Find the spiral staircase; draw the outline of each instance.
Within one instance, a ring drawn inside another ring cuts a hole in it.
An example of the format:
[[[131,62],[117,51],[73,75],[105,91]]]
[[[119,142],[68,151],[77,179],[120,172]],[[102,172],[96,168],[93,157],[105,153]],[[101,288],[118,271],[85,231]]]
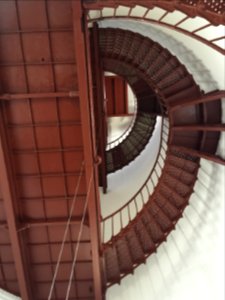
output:
[[[14,16],[15,9],[18,24],[13,23],[13,17],[3,20],[3,34],[16,39],[9,42],[20,46],[23,60],[17,61],[19,54],[14,57],[15,61],[8,61],[12,52],[5,50],[2,68],[24,68],[26,85],[24,94],[19,94],[23,81],[10,73],[4,77],[1,112],[0,131],[1,152],[0,161],[2,167],[0,205],[6,207],[1,216],[1,228],[0,245],[4,250],[0,257],[0,283],[2,288],[22,296],[23,300],[35,299],[43,300],[48,298],[61,241],[58,235],[69,217],[70,235],[65,241],[66,251],[62,257],[63,270],[55,282],[50,299],[65,299],[69,274],[68,266],[72,265],[76,245],[82,244],[77,260],[79,271],[75,270],[71,277],[72,291],[67,299],[94,299],[98,300],[105,299],[106,289],[118,283],[148,259],[171,234],[189,204],[200,169],[200,159],[204,158],[219,164],[225,164],[224,158],[216,154],[218,143],[225,126],[221,120],[222,114],[221,104],[225,91],[217,90],[207,93],[202,90],[188,70],[170,51],[150,38],[132,31],[118,28],[101,28],[96,24],[89,32],[85,18],[87,14],[89,23],[109,18],[131,18],[167,27],[191,36],[224,55],[224,50],[220,44],[224,37],[208,38],[198,35],[199,31],[225,24],[224,1],[138,1],[116,0],[94,0],[35,3],[42,14],[36,14],[36,9],[25,6],[30,4],[9,1],[3,8]],[[140,156],[154,134],[157,116],[161,117],[161,139],[158,154],[147,179],[136,193],[120,208],[102,219],[99,215],[97,168],[100,183],[107,190],[107,175],[124,169]],[[123,76],[133,89],[138,102],[136,119],[128,135],[115,147],[106,151],[106,138],[103,85],[101,81],[104,70]],[[30,52],[23,49],[26,45],[23,35],[38,34],[42,37],[47,46],[40,49],[28,61]],[[81,181],[81,190],[78,194],[78,211],[70,215],[67,209],[74,198],[71,177]],[[52,73],[32,81],[29,66],[37,65],[45,73],[48,65]],[[180,28],[187,22],[200,16],[208,22],[190,32],[187,27]],[[54,122],[43,122],[43,103],[48,103],[47,115],[51,120],[52,106],[57,116]],[[29,123],[18,114],[18,106],[29,114]],[[34,157],[37,161],[37,170],[27,171],[33,165],[26,162]],[[181,14],[173,25],[168,21],[178,10]],[[18,127],[30,131],[30,141],[26,134],[18,134]],[[31,12],[37,26],[35,30],[28,17]],[[84,172],[79,174],[79,166],[84,157]],[[50,54],[43,54],[40,62],[39,54],[46,47]],[[54,93],[50,82],[41,79],[53,77]],[[18,101],[26,99],[27,108],[22,107]],[[33,148],[25,148],[28,142],[35,144]],[[159,8],[160,14],[154,19],[155,10]],[[50,139],[49,128],[56,130]],[[34,105],[37,98],[46,100]],[[94,103],[86,101],[94,95]],[[70,102],[71,98],[76,98],[75,106]],[[43,130],[42,134],[37,134],[40,126]],[[56,158],[52,164],[49,155]],[[57,40],[61,41],[58,53]],[[15,138],[10,142],[12,131]],[[13,123],[17,117],[19,124]],[[79,233],[79,223],[83,231]],[[46,22],[47,29],[41,26]],[[75,52],[69,52],[75,46]],[[18,179],[15,185],[14,176]],[[30,179],[33,184],[28,186]],[[30,202],[35,203],[31,208]]]
[[[107,28],[99,29],[100,51],[108,71],[113,71],[109,68],[111,60],[114,67],[118,61],[123,63],[123,71],[129,65],[127,72],[131,66],[140,77],[145,79],[151,88],[155,90],[163,108],[164,115],[169,117],[170,123],[170,133],[166,157],[162,173],[155,190],[141,210],[131,222],[104,244],[103,251],[106,269],[106,281],[108,286],[120,282],[121,278],[130,273],[152,253],[156,251],[157,247],[164,241],[182,215],[183,211],[187,205],[195,183],[199,166],[199,157],[188,153],[192,151],[204,151],[205,155],[211,155],[215,153],[219,137],[219,132],[215,131],[209,133],[204,131],[204,126],[213,126],[221,122],[221,108],[220,99],[211,103],[191,104],[187,107],[182,108],[182,100],[205,97],[203,93],[185,67],[166,49],[151,40],[140,35],[124,30]],[[181,104],[181,109],[172,109],[174,103]],[[199,126],[199,130],[191,130],[192,126]],[[218,113],[211,114],[212,110]]]

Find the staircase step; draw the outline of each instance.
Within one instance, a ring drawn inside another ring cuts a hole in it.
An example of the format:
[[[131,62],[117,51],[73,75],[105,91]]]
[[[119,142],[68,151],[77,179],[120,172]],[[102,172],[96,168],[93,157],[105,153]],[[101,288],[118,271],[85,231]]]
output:
[[[149,49],[153,46],[152,45],[151,41],[145,39],[144,38],[142,42],[139,46],[139,49],[136,55],[133,60],[133,64],[137,66],[139,66],[142,61],[143,63],[143,61],[148,54],[149,53]]]
[[[172,204],[178,209],[182,209],[186,204],[187,203],[187,199],[178,194],[173,188],[171,188],[167,185],[162,182],[160,182],[160,189],[157,191],[164,197]]]
[[[192,187],[189,186],[183,183],[179,180],[175,178],[164,172],[162,179],[162,182],[168,186],[172,189],[176,191],[180,196],[185,197],[189,196],[192,191]]]
[[[166,102],[169,103],[173,103],[173,102],[178,100],[182,101],[184,99],[193,98],[197,96],[200,96],[200,94],[198,86],[194,85],[191,86],[176,93],[166,98]]]
[[[174,84],[187,76],[187,73],[185,68],[182,64],[180,67],[180,65],[175,68],[169,73],[164,77],[159,80],[158,79],[158,84],[159,88],[164,90],[169,87],[174,85]]]
[[[133,264],[130,252],[127,241],[124,238],[122,239],[117,240],[115,245],[118,257],[118,262],[121,275],[122,274],[131,272],[133,269]]]
[[[165,169],[163,170],[169,174],[169,175],[174,177],[174,178],[178,179],[183,183],[187,185],[191,185],[195,182],[196,178],[196,174],[195,173],[191,173],[187,172],[181,168],[179,168],[171,164],[167,163]]]
[[[138,55],[140,47],[141,42],[142,44],[143,39],[144,38],[140,36],[135,34],[133,38],[132,36],[132,43],[131,43],[128,51],[127,54],[129,58],[129,60],[132,59]]]
[[[142,219],[139,219],[138,222],[135,223],[133,228],[136,235],[139,241],[140,246],[141,246],[144,253],[147,254],[148,254],[155,251],[155,244],[145,225],[142,221]]]
[[[161,67],[156,73],[152,75],[153,81],[158,83],[158,82],[162,80],[173,72],[173,70],[177,68],[178,64],[177,58],[175,57],[171,57],[167,62],[167,63],[162,66]]]
[[[160,205],[159,207],[155,201],[151,201],[150,205],[148,207],[148,211],[154,219],[158,224],[164,233],[165,233],[172,229],[173,227],[173,223],[160,207]]]
[[[105,266],[107,281],[107,282],[111,282],[115,283],[120,281],[120,272],[118,260],[116,248],[114,247],[106,247],[108,248],[104,250]]]
[[[151,216],[147,213],[143,213],[142,218],[142,222],[144,223],[145,227],[147,230],[152,240],[155,244],[157,244],[164,240],[164,234],[162,230],[158,224],[155,221],[153,217],[149,217]]]
[[[179,218],[181,214],[181,210],[179,210],[172,202],[168,201],[168,199],[161,194],[160,193],[156,193],[156,195],[154,197],[153,201],[155,201],[160,208],[161,208],[171,221],[177,220],[178,216]]]
[[[139,239],[138,239],[136,234],[133,230],[129,230],[126,234],[125,237],[127,241],[129,249],[132,256],[133,263],[138,263],[142,262],[144,257],[144,253],[141,245]]]
[[[190,87],[193,87],[194,83],[193,81],[193,77],[190,75],[186,75],[188,76],[182,77],[179,81],[175,81],[174,84],[171,84],[165,88],[162,89],[162,93],[163,93],[165,97],[169,97],[175,94],[180,92],[181,91]]]
[[[155,60],[160,54],[163,51],[161,47],[157,44],[152,44],[154,45],[150,48],[142,62],[139,64],[139,68],[143,70],[147,70],[149,67]]]
[[[160,53],[149,66],[146,72],[151,78],[154,82],[154,77],[153,75],[159,72],[164,65],[165,67],[165,59],[167,62],[168,58],[169,60],[170,54],[167,49],[163,49]]]
[[[178,157],[178,156],[171,153],[171,150],[169,150],[167,157],[167,161],[169,164],[181,169],[185,170],[187,172],[191,173],[195,173],[198,168],[199,164],[190,160],[184,159],[186,158]]]
[[[116,31],[116,33],[114,43],[112,50],[112,55],[115,59],[116,58],[120,55],[121,49],[121,45],[123,44],[124,40],[124,33],[121,31]]]

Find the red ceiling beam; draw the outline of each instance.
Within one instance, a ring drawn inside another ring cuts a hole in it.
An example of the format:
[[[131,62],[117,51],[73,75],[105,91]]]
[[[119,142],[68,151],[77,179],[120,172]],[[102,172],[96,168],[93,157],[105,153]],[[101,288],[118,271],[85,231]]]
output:
[[[41,219],[35,220],[26,220],[22,222],[18,222],[17,229],[18,232],[21,231],[29,229],[35,227],[42,227],[49,226],[47,227],[54,226],[65,226],[67,223],[68,219],[62,218],[53,218],[55,219],[45,220]],[[81,217],[73,217],[70,223],[71,225],[80,224],[81,220]],[[8,223],[6,222],[0,222],[0,228],[7,229],[8,229]],[[84,224],[88,224],[88,220],[86,219],[84,222]]]
[[[65,97],[78,97],[79,93],[78,91],[70,91],[68,92],[57,92],[39,93],[30,93],[12,94],[4,94],[0,95],[0,100],[19,100],[38,98],[46,98]]]
[[[100,236],[99,232],[100,226],[99,203],[98,182],[96,166],[94,164],[96,156],[94,126],[92,88],[91,76],[90,57],[87,51],[87,42],[85,34],[87,34],[87,27],[86,18],[82,10],[81,1],[72,1],[73,21],[74,43],[77,66],[77,71],[79,91],[81,116],[82,130],[84,150],[85,166],[86,185],[90,188],[90,193],[88,207],[89,221],[90,227],[91,247],[93,263],[94,285],[94,289],[95,299],[97,300],[103,299],[101,271],[100,252]],[[91,183],[90,187],[89,187],[90,181]]]
[[[173,125],[172,130],[177,131],[212,131],[216,132],[221,131],[225,131],[225,124],[209,124],[205,125],[193,124],[194,125],[190,125],[174,126]]]
[[[7,143],[3,121],[2,111],[0,109],[0,179],[2,196],[4,200],[4,204],[5,212],[7,219],[8,229],[10,237],[12,250],[15,264],[15,268],[17,273],[17,278],[19,286],[21,297],[23,300],[27,300],[32,299],[31,294],[31,285],[28,279],[28,268],[26,263],[25,256],[22,250],[22,245],[20,237],[17,231],[17,222],[15,212],[14,202],[16,198],[15,183],[13,179],[12,170],[10,163],[9,155],[9,151]]]
[[[219,164],[224,165],[225,165],[225,160],[222,158],[216,155],[213,155],[205,152],[192,149],[187,147],[177,146],[173,146],[173,149],[178,151],[178,152],[182,153],[182,152],[187,154],[201,158],[203,158]]]
[[[183,108],[187,106],[200,104],[218,100],[225,97],[225,90],[220,90],[222,91],[217,91],[208,93],[197,98],[180,100],[172,102],[169,107],[170,111],[170,112],[180,108]]]

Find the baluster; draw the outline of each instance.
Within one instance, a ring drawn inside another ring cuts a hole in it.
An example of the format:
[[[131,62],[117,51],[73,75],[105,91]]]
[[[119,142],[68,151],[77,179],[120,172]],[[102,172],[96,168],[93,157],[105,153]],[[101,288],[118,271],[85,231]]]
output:
[[[105,221],[102,221],[102,241],[104,244],[105,240]]]
[[[112,235],[113,238],[114,236],[114,216],[112,216],[111,219]]]
[[[162,148],[161,151],[162,155],[165,160],[165,158],[167,149],[166,151],[166,149],[164,145],[163,144],[162,142],[161,147]]]
[[[150,192],[147,184],[145,186],[147,190],[148,196],[150,196]]]
[[[155,186],[154,184],[154,182],[151,175],[151,182],[153,187],[153,191]],[[152,174],[153,176],[153,173]]]
[[[129,223],[131,220],[131,216],[130,207],[130,203],[128,206],[128,213]]]
[[[144,196],[143,197],[143,192],[141,190],[141,196],[142,204],[143,206],[142,207],[145,205]]]
[[[123,224],[122,211],[120,211],[120,230],[123,229]]]
[[[154,189],[157,184],[157,179],[155,183],[153,179],[152,180]],[[155,174],[157,178],[157,174],[155,169],[154,172],[153,171],[152,176]]]
[[[134,200],[136,211],[136,216],[138,212],[138,207],[136,199],[136,198],[135,196]]]
[[[161,157],[163,161],[163,159],[161,153],[160,153],[158,161],[158,163],[161,169],[162,170],[164,166],[160,160]]]
[[[157,163],[155,168],[155,172],[158,180],[160,178],[161,174],[159,174],[157,169],[158,163]]]
[[[162,140],[166,145],[167,141],[168,140],[166,140],[164,135],[162,136]],[[162,142],[162,144],[163,144],[163,143]]]

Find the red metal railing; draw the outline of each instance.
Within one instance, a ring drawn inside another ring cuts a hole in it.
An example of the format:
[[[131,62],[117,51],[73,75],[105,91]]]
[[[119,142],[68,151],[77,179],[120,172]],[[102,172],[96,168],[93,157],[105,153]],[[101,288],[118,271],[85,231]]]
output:
[[[167,143],[169,135],[169,125],[167,119],[163,117],[161,127],[161,139],[158,154],[153,167],[149,175],[141,187],[129,201],[124,205],[116,211],[110,215],[102,219],[101,225],[102,231],[102,242],[105,243],[110,241],[114,237],[119,234],[121,230],[127,226],[131,220],[133,220],[142,209],[145,204],[149,199],[156,187],[162,172],[164,166],[164,162],[166,157],[167,147]]]

